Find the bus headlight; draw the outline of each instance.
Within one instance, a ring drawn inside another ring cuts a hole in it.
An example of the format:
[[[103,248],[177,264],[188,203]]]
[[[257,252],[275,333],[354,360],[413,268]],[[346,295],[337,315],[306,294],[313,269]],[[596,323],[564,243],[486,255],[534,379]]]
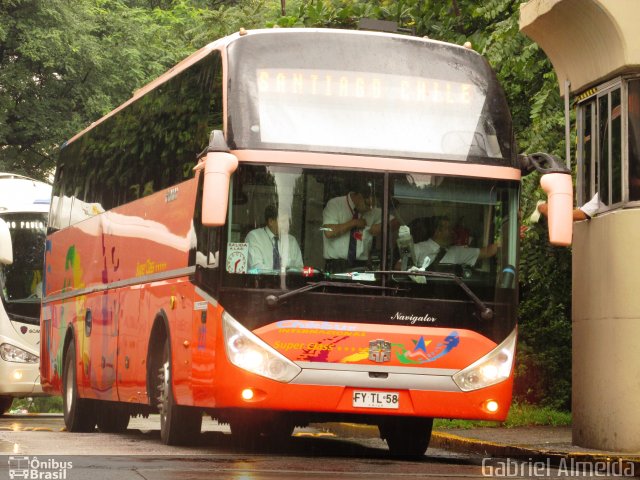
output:
[[[222,316],[225,348],[228,359],[235,365],[250,372],[281,382],[289,382],[298,375],[301,370],[297,365],[282,355],[241,325],[227,312],[223,312]]]
[[[453,379],[458,386],[463,391],[471,391],[490,386],[501,382],[509,378],[513,364],[517,335],[515,328],[514,330],[503,342],[485,356],[459,372],[453,375]]]
[[[4,360],[9,362],[24,363],[38,363],[39,357],[28,352],[20,348],[13,345],[6,343],[0,344],[0,357]]]

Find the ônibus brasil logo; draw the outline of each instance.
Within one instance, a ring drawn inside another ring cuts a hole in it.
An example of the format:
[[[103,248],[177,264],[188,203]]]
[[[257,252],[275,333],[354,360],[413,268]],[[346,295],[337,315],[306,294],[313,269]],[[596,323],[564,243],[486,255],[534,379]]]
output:
[[[38,457],[20,456],[9,456],[8,461],[10,479],[20,479],[18,478],[37,480],[65,480],[68,478],[67,473],[73,466],[71,461],[62,461],[50,458],[44,459],[38,459]]]

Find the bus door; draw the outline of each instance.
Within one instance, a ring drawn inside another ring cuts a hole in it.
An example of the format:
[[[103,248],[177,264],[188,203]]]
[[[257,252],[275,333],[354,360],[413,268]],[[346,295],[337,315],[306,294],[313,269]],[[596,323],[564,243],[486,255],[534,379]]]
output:
[[[84,331],[88,348],[84,351],[89,358],[87,369],[90,391],[94,391],[98,399],[116,399],[114,387],[116,376],[117,327],[117,292],[103,292],[94,296],[87,296],[84,324]]]
[[[145,380],[147,343],[145,332],[149,332],[148,316],[142,312],[141,305],[143,285],[121,288],[118,293],[117,318],[118,322],[117,377],[118,399],[123,402],[146,403],[147,399],[145,394],[146,388]]]

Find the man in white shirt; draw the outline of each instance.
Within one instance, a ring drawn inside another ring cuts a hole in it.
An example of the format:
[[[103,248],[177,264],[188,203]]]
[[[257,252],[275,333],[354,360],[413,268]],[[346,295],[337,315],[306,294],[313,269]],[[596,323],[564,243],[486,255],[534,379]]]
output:
[[[487,247],[479,248],[452,245],[453,237],[453,230],[451,226],[450,221],[447,217],[442,216],[440,217],[433,217],[431,227],[432,234],[428,240],[414,244],[417,267],[426,268],[434,264],[456,264],[460,265],[473,266],[478,259],[493,257],[497,252],[498,248],[498,244],[491,244]]]
[[[278,216],[277,206],[273,205],[268,205],[265,210],[265,226],[251,231],[247,234],[245,241],[248,245],[248,271],[255,270],[270,270],[281,271],[287,268],[303,268],[303,261],[301,251],[297,240],[291,234],[280,235],[280,225],[289,220]]]
[[[354,187],[348,194],[334,198],[328,201],[323,212],[323,224],[324,236],[323,241],[325,264],[326,270],[333,272],[344,271],[351,268],[366,266],[369,260],[369,255],[373,242],[373,237],[380,233],[380,228],[371,230],[371,226],[381,223],[381,209],[372,207],[373,200],[371,193],[366,185]]]

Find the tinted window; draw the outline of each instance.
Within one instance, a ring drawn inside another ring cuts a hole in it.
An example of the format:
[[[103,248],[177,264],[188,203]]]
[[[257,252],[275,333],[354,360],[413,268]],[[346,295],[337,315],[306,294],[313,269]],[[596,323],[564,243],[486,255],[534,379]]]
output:
[[[493,73],[484,59],[474,52],[451,45],[406,38],[331,32],[284,33],[247,35],[229,46],[230,77],[229,84],[230,145],[236,148],[285,149],[381,155],[500,164],[511,164],[511,119],[504,95]]]
[[[211,129],[222,129],[222,71],[219,53],[215,52],[182,73],[159,86],[119,112],[107,119],[62,150],[58,175],[54,187],[54,198],[52,225],[57,228],[73,223],[89,216],[150,194],[191,177],[197,154],[207,145]]]

